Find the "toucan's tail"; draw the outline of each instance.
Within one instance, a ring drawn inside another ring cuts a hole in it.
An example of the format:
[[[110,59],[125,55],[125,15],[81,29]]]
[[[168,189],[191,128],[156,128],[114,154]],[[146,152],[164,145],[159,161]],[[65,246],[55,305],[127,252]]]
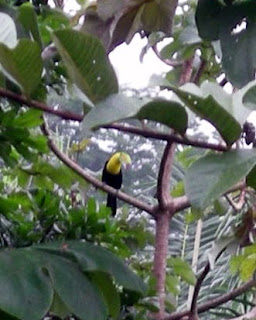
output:
[[[115,196],[108,194],[107,199],[107,207],[111,208],[112,214],[114,216],[115,216],[117,208],[117,200]]]

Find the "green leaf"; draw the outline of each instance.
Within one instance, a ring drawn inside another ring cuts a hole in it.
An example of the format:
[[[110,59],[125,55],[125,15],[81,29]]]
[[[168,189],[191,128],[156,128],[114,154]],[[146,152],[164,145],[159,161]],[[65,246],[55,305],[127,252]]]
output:
[[[67,68],[70,77],[74,82],[88,97],[91,101],[96,102],[102,100],[111,94],[118,92],[118,85],[116,76],[113,68],[109,61],[103,46],[100,41],[88,34],[84,34],[80,32],[72,30],[61,30],[53,33],[53,40]]]
[[[10,49],[4,45],[0,43],[0,62],[3,68],[4,72],[9,79],[21,87],[21,88],[27,96],[30,96],[32,92],[36,89],[39,84],[41,80],[41,75],[43,67],[40,50],[38,44],[26,39],[22,39],[14,49]]]
[[[242,262],[240,268],[241,279],[245,281],[251,279],[254,273],[255,273],[256,267],[256,253],[254,253],[245,258]]]
[[[173,293],[174,295],[178,295],[180,292],[180,284],[179,277],[168,274],[166,276],[166,287],[167,291]]]
[[[34,109],[27,110],[29,111],[24,112],[14,119],[12,124],[13,126],[29,128],[33,128],[42,124],[43,122],[42,116],[42,112],[38,110]]]
[[[41,13],[37,18],[40,31],[41,37],[45,45],[47,45],[52,41],[51,37],[51,33],[53,30],[57,30],[62,29],[69,26],[70,25],[70,21],[67,15],[62,11],[54,8],[50,8],[49,6],[42,6],[41,9]]]
[[[65,319],[70,313],[70,312],[57,293],[58,292],[54,292],[54,295],[52,304],[50,310],[50,312],[59,317],[62,319]]]
[[[224,98],[224,92],[221,98],[219,94],[220,92],[218,86],[203,83],[201,89],[193,84],[187,84],[179,89],[174,87],[167,87],[175,93],[182,101],[188,107],[199,116],[204,119],[210,122],[218,131],[222,137],[228,145],[232,145],[239,137],[241,132],[241,128],[239,123],[230,113],[230,109],[229,100]]]
[[[246,107],[251,110],[256,110],[256,81],[251,81],[245,88],[247,89],[242,93],[244,93],[243,96],[242,101],[245,106]]]
[[[171,101],[157,99],[157,100],[152,101],[143,106],[135,116],[135,118],[140,119],[140,120],[145,119],[155,121],[166,125],[172,128],[179,133],[184,134],[187,128],[187,124],[188,120],[187,114],[185,110],[179,103]]]
[[[255,13],[255,2],[250,0],[244,1],[236,1],[231,5],[226,5],[223,1],[213,0],[199,0],[196,13],[196,20],[200,36],[205,39],[211,41],[220,39],[222,54],[222,63],[227,77],[232,84],[239,88],[245,85],[254,79],[254,71],[256,67],[256,51],[255,38],[256,24],[253,16]],[[244,22],[244,27],[239,30],[235,30],[236,26],[240,25],[243,20]],[[250,53],[248,56],[248,47]]]
[[[121,94],[116,95],[112,95],[105,100],[97,104],[85,117],[83,123],[84,128],[88,127],[91,129],[96,128],[102,125],[130,118],[135,118],[140,120],[145,119],[159,122],[171,127],[183,135],[187,127],[187,114],[184,108],[179,103],[162,99],[158,99],[148,102],[143,99],[139,99],[134,97],[127,97]]]
[[[175,198],[175,197],[179,197],[184,195],[185,193],[184,186],[184,182],[185,181],[181,180],[179,181],[178,181],[172,189],[171,192],[171,196]]]
[[[104,298],[105,302],[108,307],[108,313],[113,319],[117,318],[120,312],[120,306],[121,308],[120,301],[120,297],[114,284],[110,276],[106,274],[99,272],[97,272],[90,275],[93,281],[93,283],[97,285],[100,291]]]
[[[41,268],[30,259],[30,252],[21,249],[17,250],[14,249],[6,251],[0,253],[0,279],[1,283],[0,290],[0,309],[9,314],[22,320],[32,319],[37,320],[42,319],[47,312],[51,304],[53,293],[49,280],[43,272]]]
[[[246,179],[246,181],[247,185],[255,189],[256,191],[256,166],[254,166],[247,176]]]
[[[198,3],[196,11],[196,21],[199,32],[199,34],[203,39],[211,41],[218,40],[219,38],[219,16],[221,12],[223,7],[219,0],[199,0]]]
[[[18,17],[24,28],[27,31],[33,36],[33,40],[37,42],[41,49],[42,47],[42,43],[40,35],[37,21],[37,17],[35,11],[35,10],[31,3],[24,3],[23,5],[19,6],[19,15]]]
[[[101,295],[95,286],[81,271],[74,263],[65,259],[58,257],[54,259],[54,255],[47,267],[51,280],[56,291],[61,299],[70,311],[82,320],[96,320],[94,319],[105,320],[107,317],[107,311]]]
[[[107,124],[118,121],[123,119],[132,117],[139,111],[143,104],[144,100],[133,97],[128,97],[122,94],[116,94],[108,97],[104,100],[96,105],[84,118],[83,123],[83,128],[87,128],[94,129],[105,124]]]
[[[173,268],[173,272],[177,275],[181,277],[185,282],[191,285],[195,285],[196,281],[196,278],[189,264],[185,261],[178,257],[174,258],[169,258],[168,261],[168,265],[169,265]]]
[[[159,1],[148,1],[144,3],[141,7],[142,11],[138,11],[137,16],[140,16],[140,20],[142,25],[141,29],[147,32],[154,32],[161,31],[167,35],[171,35],[172,26],[173,22],[173,12],[174,8],[172,3],[168,0],[163,0]]]
[[[2,12],[0,12],[0,43],[2,43],[11,48],[15,47],[17,43],[17,34],[15,24],[11,17],[8,15]]]
[[[191,203],[195,208],[203,209],[234,185],[247,175],[254,166],[256,162],[256,150],[237,150],[223,153],[224,154],[209,154],[195,162],[188,169],[185,179],[185,189]]]
[[[146,287],[142,280],[137,276],[119,259],[110,252],[105,249],[98,246],[93,245],[89,243],[81,242],[70,241],[66,243],[66,247],[65,251],[74,256],[80,265],[83,270],[87,272],[98,271],[104,272],[112,275],[117,283],[125,288],[139,293],[144,294],[146,290]],[[36,248],[50,252],[56,252],[56,245],[46,244],[48,245],[44,245],[36,246]]]
[[[255,38],[256,30],[256,23],[249,21],[247,25],[246,29],[236,34],[230,34],[230,28],[228,27],[221,32],[221,37],[222,61],[223,67],[227,76],[228,80],[235,86],[239,88],[245,85],[249,82],[255,79],[256,57],[256,36]]]

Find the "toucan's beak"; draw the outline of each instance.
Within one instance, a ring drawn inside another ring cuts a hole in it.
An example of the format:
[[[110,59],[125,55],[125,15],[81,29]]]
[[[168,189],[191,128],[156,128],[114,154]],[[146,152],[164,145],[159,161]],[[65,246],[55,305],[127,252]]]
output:
[[[131,163],[123,163],[123,168],[126,170],[131,168]]]

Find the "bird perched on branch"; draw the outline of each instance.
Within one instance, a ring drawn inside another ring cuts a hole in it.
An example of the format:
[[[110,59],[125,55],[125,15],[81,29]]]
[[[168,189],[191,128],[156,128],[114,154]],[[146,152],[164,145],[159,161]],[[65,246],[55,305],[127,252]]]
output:
[[[103,171],[102,177],[102,181],[106,183],[108,185],[116,189],[120,189],[122,185],[122,165],[126,166],[127,165],[131,163],[131,159],[130,157],[127,153],[121,152],[115,152],[106,162]],[[111,208],[112,213],[113,217],[116,213],[117,205],[117,201],[116,196],[109,194],[108,193],[107,200],[107,207]]]

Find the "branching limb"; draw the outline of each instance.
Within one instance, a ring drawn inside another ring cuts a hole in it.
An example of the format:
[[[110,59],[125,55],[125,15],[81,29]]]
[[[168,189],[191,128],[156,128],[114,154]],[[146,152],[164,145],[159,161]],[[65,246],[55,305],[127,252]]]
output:
[[[228,302],[241,295],[247,292],[256,286],[256,279],[252,279],[239,287],[229,292],[211,300],[212,301],[205,302],[198,306],[198,313],[202,313]],[[164,320],[178,320],[190,314],[190,310],[186,310],[186,311],[177,312],[165,317]],[[234,320],[238,320],[236,319],[231,319]]]
[[[30,100],[21,95],[17,94],[14,93],[8,90],[1,88],[0,89],[0,97],[6,98],[11,100],[25,105],[29,107],[32,107],[39,110],[58,116],[65,120],[70,120],[77,121],[81,122],[83,120],[83,116],[78,114],[73,113],[68,111],[64,111],[55,109],[41,102],[33,100]]]
[[[104,191],[113,195],[131,205],[147,212],[153,216],[155,215],[155,208],[152,206],[116,189],[111,187],[100,181],[95,177],[90,174],[87,170],[82,169],[79,165],[69,158],[66,154],[59,150],[51,138],[47,127],[44,124],[42,127],[43,132],[47,137],[49,146],[53,153],[64,163],[70,168],[83,178],[94,186]]]

